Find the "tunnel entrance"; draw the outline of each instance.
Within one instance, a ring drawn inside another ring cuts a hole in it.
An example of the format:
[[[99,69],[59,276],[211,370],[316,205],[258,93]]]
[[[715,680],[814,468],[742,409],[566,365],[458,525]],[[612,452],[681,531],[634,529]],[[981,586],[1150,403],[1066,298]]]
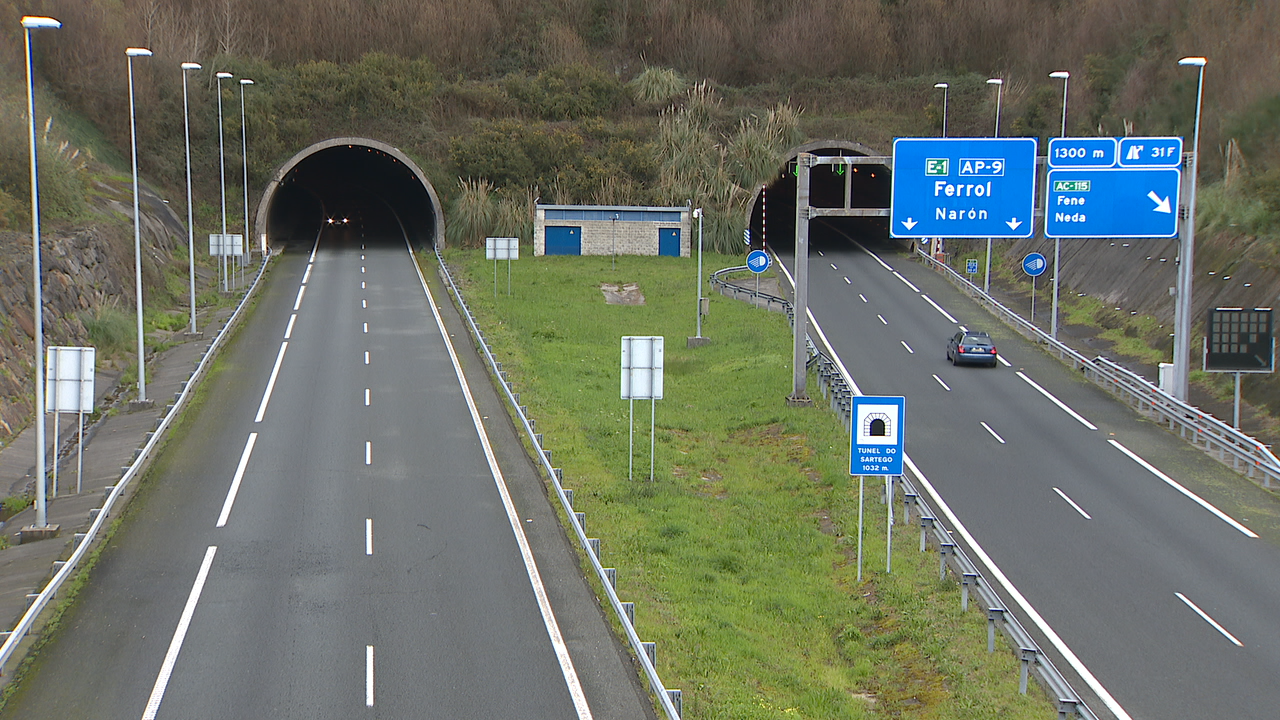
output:
[[[443,246],[443,212],[436,192],[419,167],[399,150],[385,143],[365,138],[343,137],[319,142],[299,152],[277,170],[267,184],[259,204],[255,226],[255,248],[265,244],[276,249],[293,244],[311,245],[324,227],[360,221],[365,227],[376,228],[389,240],[400,241],[401,230],[415,246],[428,245]]]
[[[779,250],[793,251],[795,239],[796,199],[796,157],[805,152],[821,156],[879,156],[884,154],[860,143],[836,140],[817,140],[796,147],[788,153],[786,162],[766,187],[756,195],[749,224],[753,247],[761,247],[761,242]],[[812,207],[845,207],[847,187],[850,208],[889,208],[891,199],[891,171],[886,165],[866,165],[844,166],[822,165],[811,168],[810,194]],[[846,235],[876,246],[897,243],[889,237],[889,217],[822,217],[811,221],[810,243],[819,248],[825,243],[848,243]]]

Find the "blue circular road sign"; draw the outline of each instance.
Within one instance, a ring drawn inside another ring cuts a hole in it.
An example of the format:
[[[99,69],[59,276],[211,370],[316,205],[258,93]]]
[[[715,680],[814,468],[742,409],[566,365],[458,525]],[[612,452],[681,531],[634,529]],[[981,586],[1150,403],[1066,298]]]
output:
[[[1047,268],[1047,260],[1042,254],[1034,252],[1024,257],[1022,264],[1025,273],[1030,276],[1037,277],[1043,274]]]
[[[749,269],[756,274],[762,273],[770,267],[772,261],[768,253],[762,250],[754,250],[747,255],[747,264]]]

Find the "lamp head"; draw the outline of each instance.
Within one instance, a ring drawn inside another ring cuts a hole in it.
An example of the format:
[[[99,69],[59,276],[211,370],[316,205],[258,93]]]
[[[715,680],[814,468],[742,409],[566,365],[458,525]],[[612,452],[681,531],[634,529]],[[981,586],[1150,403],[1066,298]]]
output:
[[[35,16],[23,16],[21,20],[22,26],[27,29],[56,28],[61,28],[61,22],[49,17]]]
[[[703,213],[702,207],[701,209],[700,207],[693,210],[693,218],[701,218]]]
[[[949,84],[945,82],[939,82],[934,85],[933,88],[945,89],[949,88]]]
[[[1067,79],[1070,77],[1070,73],[1067,71],[1057,71],[1049,73],[1049,78],[1062,79]]]
[[[151,50],[144,48],[131,47],[126,49],[126,55],[130,57],[141,57],[152,56],[153,54]]]
[[[1204,67],[1208,61],[1203,57],[1186,57],[1179,60],[1179,65],[1190,66]]]
[[[1004,84],[1004,80],[1000,78],[991,78],[986,81],[988,85],[989,84],[995,85],[999,86]]]
[[[254,81],[251,79],[243,78],[239,80],[240,85],[244,86],[247,85],[254,85]]]
[[[217,72],[215,75],[216,78],[221,79],[226,79],[234,77],[231,73],[223,71],[224,72]]]
[[[202,68],[200,64],[193,62],[183,62],[180,66],[182,70],[198,70]]]

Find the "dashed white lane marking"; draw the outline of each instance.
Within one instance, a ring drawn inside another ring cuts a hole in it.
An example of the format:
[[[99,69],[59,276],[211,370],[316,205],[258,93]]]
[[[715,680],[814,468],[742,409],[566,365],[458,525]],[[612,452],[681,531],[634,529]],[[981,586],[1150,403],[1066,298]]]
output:
[[[1061,490],[1057,487],[1053,487],[1054,492],[1056,493],[1082,516],[1086,519],[1092,520],[1091,516]]]
[[[838,270],[837,266],[833,263],[830,264],[833,270]]]
[[[887,321],[882,315],[878,314],[877,313],[877,318],[881,321],[883,325],[888,325]]]
[[[298,311],[301,303],[303,299],[305,292],[307,286],[303,285],[299,289],[293,308],[293,311]]]
[[[1002,355],[997,355],[997,360],[1006,367],[1011,367],[1011,363],[1005,359]]]
[[[998,434],[984,421],[980,421],[980,423],[999,443],[1003,444],[1007,444],[1005,440]]]
[[[1098,428],[1093,424],[1028,377],[1021,371],[1017,371],[1015,374],[1056,405],[1090,430],[1096,431]]]
[[[904,283],[915,292],[919,294],[920,290],[917,287],[895,270],[891,273]]]
[[[866,297],[862,294],[860,292],[859,297],[862,301],[862,302],[867,303],[868,301]]]
[[[820,256],[824,256],[824,255],[823,251],[819,250],[817,250],[817,251]]]
[[[286,340],[291,338],[291,334],[296,320],[296,313],[292,314],[288,323],[284,336]]]
[[[1251,538],[1258,538],[1258,535],[1180,484],[1114,439],[1109,439],[1108,443],[1126,455],[1170,486],[1242,533]]]
[[[367,309],[367,299],[362,299],[361,301],[362,305],[362,309]]]
[[[309,277],[311,273],[313,265],[309,263],[302,279],[301,284],[305,284],[309,281]]]
[[[365,351],[364,356],[364,364],[369,365],[370,363],[370,353],[367,351]]]
[[[366,441],[365,446],[365,465],[371,465],[371,441]]]
[[[441,316],[435,300],[415,260],[414,266],[454,368],[475,428],[518,546],[549,638],[556,655],[568,691],[573,702],[577,720],[591,720],[592,714],[579,678],[556,618],[521,521],[512,499],[461,365]],[[413,252],[406,239],[406,249],[412,257]]]
[[[938,375],[934,374],[933,377],[946,391],[950,392],[951,389]]]
[[[958,324],[958,321],[926,294],[921,293],[921,297],[925,300],[952,323]]]
[[[363,326],[363,333],[368,333],[368,323],[364,321]]]
[[[361,289],[366,289],[366,284],[363,280],[361,283]]]
[[[964,332],[968,332],[968,328],[963,325],[959,325],[958,327],[960,331]]]
[[[1241,642],[1216,621],[1180,592],[1175,592],[1175,596],[1200,616],[1204,620],[1230,641],[1238,647],[1244,647],[1243,643]]]
[[[366,259],[365,255],[363,254],[362,253],[360,258],[362,261]],[[364,249],[363,247],[362,245],[362,249]]]
[[[258,433],[250,433],[235,473],[219,517],[216,523],[216,527],[220,528],[225,526],[228,520],[250,458],[255,445]]]
[[[915,354],[915,351],[904,341],[900,341],[900,342],[905,349],[911,354]]]
[[[283,341],[281,346],[258,410],[254,422],[261,422],[263,418],[277,380],[282,361],[288,346],[288,341]]]
[[[365,401],[364,403],[366,407],[371,405],[371,390],[367,387],[365,390]]]
[[[850,280],[847,276],[843,277],[843,278],[846,283],[847,284],[851,285],[851,281]]]
[[[366,707],[374,707],[374,646],[369,644],[366,648],[366,662],[365,685],[366,683],[365,697]]]
[[[211,565],[217,550],[216,546],[208,547],[167,652],[142,717],[142,720],[154,720],[157,713],[193,615],[209,573]]]
[[[361,272],[362,274],[366,272],[366,269],[363,265],[361,268]]]
[[[369,556],[373,555],[373,533],[372,518],[366,519],[365,536],[365,554]]]

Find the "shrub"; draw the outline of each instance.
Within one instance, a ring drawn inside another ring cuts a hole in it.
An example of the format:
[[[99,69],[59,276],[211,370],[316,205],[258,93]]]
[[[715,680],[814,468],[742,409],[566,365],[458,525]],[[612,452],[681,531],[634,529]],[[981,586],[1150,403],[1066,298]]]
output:
[[[515,75],[508,78],[506,84],[507,93],[519,103],[528,114],[548,120],[555,121],[605,115],[619,108],[625,99],[624,87],[615,76],[592,66],[576,64],[549,69],[532,78]]]
[[[103,307],[90,314],[86,314],[82,320],[92,344],[107,356],[129,349],[136,338],[135,334],[136,330],[134,316],[117,308]]]
[[[647,104],[654,104],[665,103],[686,90],[688,83],[678,72],[670,68],[648,67],[626,85],[636,102]]]

